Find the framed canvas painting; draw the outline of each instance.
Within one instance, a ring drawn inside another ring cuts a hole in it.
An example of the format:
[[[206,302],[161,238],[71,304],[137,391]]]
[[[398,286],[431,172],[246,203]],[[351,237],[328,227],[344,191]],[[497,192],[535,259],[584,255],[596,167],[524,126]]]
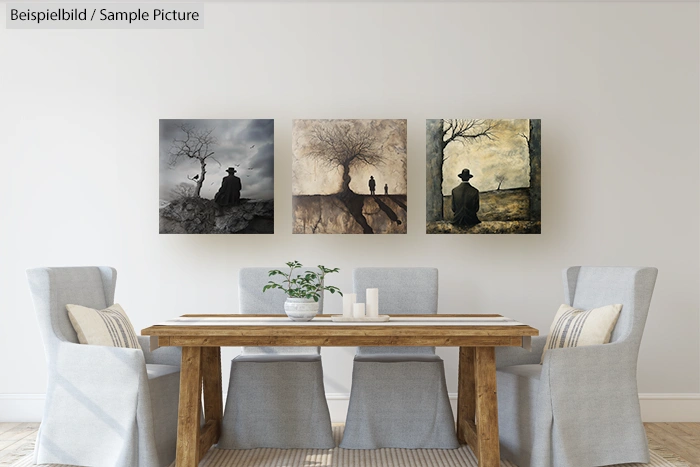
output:
[[[193,119],[188,120],[160,119],[160,199],[159,218],[160,234],[274,234],[274,119],[227,119],[223,120]]]
[[[426,153],[427,157],[426,188],[426,232],[434,234],[541,234],[541,121],[537,119],[436,119],[426,121]]]
[[[293,213],[293,233],[305,234],[406,234],[407,202],[407,129],[406,120],[375,119],[371,120],[294,120],[293,125],[293,169],[292,179]]]

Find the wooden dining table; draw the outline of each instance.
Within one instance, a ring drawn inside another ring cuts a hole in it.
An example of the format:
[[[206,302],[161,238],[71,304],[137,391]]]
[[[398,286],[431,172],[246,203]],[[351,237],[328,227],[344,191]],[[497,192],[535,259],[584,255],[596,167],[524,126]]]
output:
[[[457,418],[457,435],[460,442],[468,444],[475,454],[480,467],[496,467],[500,465],[495,350],[499,346],[529,346],[531,336],[538,336],[538,329],[497,314],[392,315],[388,322],[334,322],[329,315],[320,315],[307,322],[292,321],[284,315],[238,315],[186,315],[145,328],[140,333],[151,337],[151,350],[164,346],[182,346],[176,467],[194,467],[219,439],[223,414],[221,359],[220,347],[226,346],[417,346],[459,347]],[[202,398],[205,423],[201,426]]]

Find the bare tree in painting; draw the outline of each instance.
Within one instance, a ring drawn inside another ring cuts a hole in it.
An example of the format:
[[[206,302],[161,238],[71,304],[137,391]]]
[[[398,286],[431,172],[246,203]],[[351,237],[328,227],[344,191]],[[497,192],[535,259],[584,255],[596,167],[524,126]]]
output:
[[[195,186],[189,183],[185,182],[181,182],[172,189],[171,188],[170,192],[175,199],[180,198],[185,198],[192,197],[194,194]]]
[[[350,186],[351,179],[350,174],[350,169],[355,166],[363,165],[378,166],[384,161],[374,132],[368,128],[358,128],[350,123],[337,123],[332,125],[320,125],[312,130],[307,156],[329,169],[343,168],[342,185],[340,191],[341,196],[346,196],[351,193]]]
[[[449,144],[456,142],[466,144],[482,138],[495,139],[498,127],[498,121],[478,119],[467,120],[453,119],[427,120],[426,148],[427,156],[427,221],[431,222],[443,219],[443,200],[442,187],[443,175],[442,171],[444,161],[446,160],[445,149]]]
[[[498,184],[497,191],[501,189],[501,187],[502,183],[508,178],[503,174],[496,174],[498,175],[494,176],[495,181],[499,183]]]
[[[306,157],[317,162],[319,167],[330,171],[339,169],[343,172],[338,191],[333,195],[344,205],[348,212],[359,225],[365,235],[374,233],[363,211],[365,201],[364,196],[352,191],[350,187],[352,179],[350,173],[353,168],[357,169],[363,166],[379,167],[386,162],[384,148],[379,140],[376,128],[351,121],[328,121],[316,124],[309,130]],[[391,220],[401,224],[394,212],[383,203],[376,202],[376,197],[374,202],[385,211]]]
[[[497,127],[497,122],[493,120],[472,120],[444,119],[443,137],[444,147],[454,141],[458,141],[464,144],[470,140],[475,140],[482,137],[492,140],[495,139],[494,131]]]
[[[174,166],[184,158],[195,160],[200,164],[200,173],[188,178],[196,183],[194,190],[193,196],[200,197],[201,190],[206,174],[206,166],[209,158],[221,165],[212,155],[216,152],[212,150],[217,144],[216,138],[212,135],[213,129],[208,129],[196,128],[183,122],[180,126],[180,130],[185,134],[181,139],[174,139],[170,149],[170,165]]]
[[[529,136],[522,134],[521,135],[526,141],[528,146],[530,167],[530,200],[529,211],[530,219],[536,221],[541,220],[541,119],[529,119]]]

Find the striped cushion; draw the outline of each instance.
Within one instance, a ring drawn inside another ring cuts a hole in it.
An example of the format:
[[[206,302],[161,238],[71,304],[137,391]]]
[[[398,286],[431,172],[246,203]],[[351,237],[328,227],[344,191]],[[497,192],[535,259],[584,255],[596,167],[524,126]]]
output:
[[[551,326],[542,356],[541,364],[548,349],[571,347],[576,347],[608,343],[622,308],[622,304],[615,304],[589,310],[581,310],[562,304],[559,309]]]
[[[66,306],[70,320],[78,336],[79,342],[83,344],[140,349],[137,336],[129,319],[120,305],[116,304],[103,310],[98,310],[78,305],[68,304]]]

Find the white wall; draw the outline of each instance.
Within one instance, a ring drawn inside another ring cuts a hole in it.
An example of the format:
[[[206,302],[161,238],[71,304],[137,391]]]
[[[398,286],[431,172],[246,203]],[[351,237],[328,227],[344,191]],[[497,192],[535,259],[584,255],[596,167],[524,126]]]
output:
[[[0,206],[0,366],[0,421],[18,398],[31,399],[45,390],[44,355],[24,274],[26,267],[110,264],[119,270],[117,297],[138,329],[182,313],[236,311],[238,267],[276,265],[290,259],[342,268],[334,285],[351,288],[351,269],[358,266],[438,266],[441,312],[502,313],[546,331],[563,296],[559,270],[569,265],[651,265],[660,271],[640,356],[639,386],[642,393],[700,393],[700,233],[699,8],[697,3],[461,3],[219,4],[206,4],[205,30],[83,31],[0,30]],[[543,234],[538,236],[429,236],[425,234],[425,118],[541,118],[543,122]],[[276,118],[275,236],[167,236],[158,234],[158,118]],[[409,127],[409,207],[407,236],[291,235],[291,120],[295,118],[407,118]],[[349,390],[353,348],[323,350],[327,392],[346,394]],[[456,349],[443,349],[450,391],[456,388]],[[340,300],[330,297],[327,311],[340,312]]]

